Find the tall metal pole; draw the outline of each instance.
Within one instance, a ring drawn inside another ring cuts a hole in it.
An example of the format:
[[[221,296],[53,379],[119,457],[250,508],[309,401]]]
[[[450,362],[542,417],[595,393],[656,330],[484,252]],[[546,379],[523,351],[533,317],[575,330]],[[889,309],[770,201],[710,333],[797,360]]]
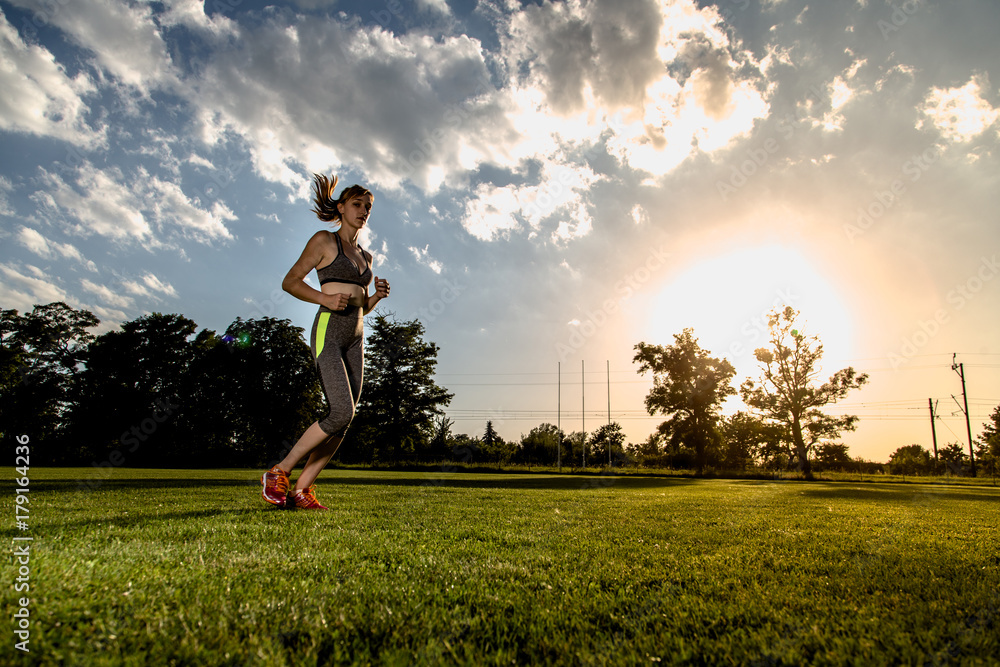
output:
[[[936,437],[935,416],[935,409],[931,398],[928,399],[929,404],[930,416],[931,420],[934,454],[935,462],[938,463],[938,450]]]
[[[557,442],[557,466],[559,471],[561,471],[561,447],[562,443],[561,420],[561,362],[558,362],[557,385]]]
[[[610,389],[610,361],[606,359],[607,367],[607,378],[608,400],[608,424],[610,427],[611,421],[611,412]],[[612,461],[611,454],[611,444],[609,439],[608,444],[608,463],[610,469]]]
[[[586,441],[585,418],[585,371],[584,360],[581,360],[581,377],[582,399],[582,454],[583,468],[586,469]]]

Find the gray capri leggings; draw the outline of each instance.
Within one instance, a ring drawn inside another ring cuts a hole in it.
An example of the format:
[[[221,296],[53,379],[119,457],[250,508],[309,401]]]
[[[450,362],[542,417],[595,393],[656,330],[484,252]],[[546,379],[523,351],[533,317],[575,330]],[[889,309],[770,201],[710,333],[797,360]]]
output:
[[[333,311],[321,306],[312,326],[310,341],[311,349],[329,407],[329,414],[318,422],[321,429],[330,436],[344,436],[353,417],[360,396],[363,380],[363,312],[359,307],[347,306],[343,311]]]

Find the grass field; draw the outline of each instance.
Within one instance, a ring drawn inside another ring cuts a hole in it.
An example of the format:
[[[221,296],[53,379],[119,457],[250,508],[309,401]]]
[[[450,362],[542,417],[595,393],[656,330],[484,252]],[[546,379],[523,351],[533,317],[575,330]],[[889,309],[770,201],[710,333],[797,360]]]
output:
[[[16,635],[8,633],[0,651],[2,664],[225,664],[240,665],[576,664],[587,665],[1000,664],[1000,489],[990,486],[514,474],[420,473],[326,470],[316,492],[330,512],[271,510],[259,497],[258,471],[167,471],[118,469],[94,488],[80,488],[93,470],[31,468],[29,529],[17,531],[11,515],[4,538],[30,536],[30,654],[15,650]],[[18,561],[3,560],[7,610],[18,609]],[[13,514],[15,471],[7,469],[0,490]]]

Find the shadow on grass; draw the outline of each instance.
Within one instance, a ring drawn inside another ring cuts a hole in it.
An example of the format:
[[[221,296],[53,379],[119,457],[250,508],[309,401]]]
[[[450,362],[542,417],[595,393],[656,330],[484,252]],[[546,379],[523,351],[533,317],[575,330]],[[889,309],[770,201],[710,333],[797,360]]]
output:
[[[233,508],[221,509],[217,508],[186,511],[157,512],[145,510],[132,514],[116,513],[112,516],[104,516],[92,519],[61,521],[57,523],[44,522],[31,528],[42,535],[52,528],[64,529],[91,528],[108,525],[123,529],[138,528],[161,522],[173,522],[180,524],[196,519],[203,519],[230,516],[258,515],[263,513],[272,514],[292,514],[292,512],[269,506],[257,508]],[[31,536],[31,533],[26,533],[13,529],[2,529],[0,533],[0,540],[12,543],[15,537]]]
[[[131,477],[124,470],[113,478],[105,479],[98,478],[48,479],[34,479],[31,483],[31,491],[35,493],[56,491],[61,492],[76,491],[85,493],[115,490],[124,490],[166,488],[244,487],[260,487],[260,479],[185,478]],[[184,471],[177,471],[177,475],[182,475]]]
[[[435,475],[396,477],[360,476],[341,476],[318,479],[318,485],[354,485],[416,487],[421,488],[474,488],[540,490],[590,490],[608,488],[645,489],[684,486],[701,481],[693,478],[651,477],[600,475],[537,475],[525,474],[511,475],[495,474],[491,476],[469,478],[448,473],[440,473]]]
[[[867,501],[870,502],[917,502],[941,500],[955,500],[984,502],[1000,505],[1000,493],[983,486],[981,492],[966,486],[933,485],[927,484],[911,487],[896,485],[858,487],[836,481],[837,486],[802,486],[801,494],[818,499]]]
[[[359,475],[353,471],[339,471],[340,474],[321,475],[316,483],[319,487],[349,485],[430,488],[478,488],[540,490],[586,490],[608,488],[647,489],[689,485],[702,481],[696,478],[599,475],[509,474],[454,473],[396,474],[380,472]],[[31,483],[32,492],[99,492],[141,489],[194,489],[236,487],[260,488],[259,477],[184,477],[185,471],[176,471],[177,477],[136,475],[130,476],[127,469],[121,469],[111,478],[34,479]]]

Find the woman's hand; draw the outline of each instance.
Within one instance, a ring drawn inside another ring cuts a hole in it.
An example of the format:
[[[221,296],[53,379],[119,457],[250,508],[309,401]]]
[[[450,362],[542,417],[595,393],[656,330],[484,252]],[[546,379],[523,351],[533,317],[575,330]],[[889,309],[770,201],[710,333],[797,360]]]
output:
[[[335,311],[340,311],[344,309],[349,305],[350,295],[343,293],[337,293],[333,294],[324,294],[323,305],[329,309]]]
[[[389,294],[390,289],[388,281],[385,279],[380,279],[375,275],[375,292],[374,296],[379,299],[386,298]]]

